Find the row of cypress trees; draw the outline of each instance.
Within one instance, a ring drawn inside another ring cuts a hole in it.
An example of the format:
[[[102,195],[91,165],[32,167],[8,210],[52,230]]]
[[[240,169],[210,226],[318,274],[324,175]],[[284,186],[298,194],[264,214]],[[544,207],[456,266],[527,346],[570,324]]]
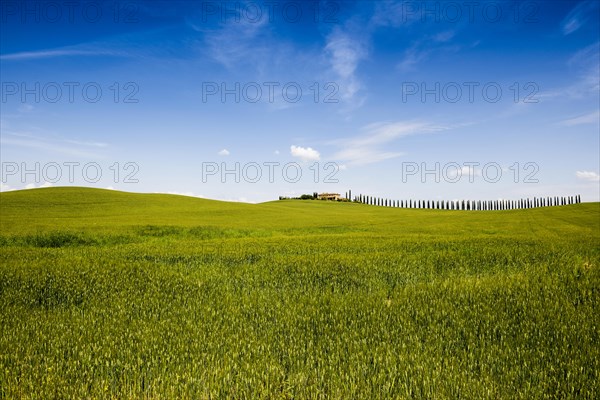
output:
[[[393,200],[364,195],[360,194],[353,199],[354,201],[371,205],[389,207],[426,209],[465,210],[499,210],[522,209],[577,204],[581,203],[581,199],[580,195],[570,196],[538,197],[513,200],[411,200]]]

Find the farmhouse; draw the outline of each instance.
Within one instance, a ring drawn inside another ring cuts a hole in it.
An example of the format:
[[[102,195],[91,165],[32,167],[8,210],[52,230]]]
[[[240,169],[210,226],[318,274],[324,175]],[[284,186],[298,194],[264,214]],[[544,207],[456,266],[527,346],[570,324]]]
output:
[[[317,199],[322,200],[332,200],[336,201],[341,199],[340,194],[338,193],[320,193],[319,195],[318,193]]]

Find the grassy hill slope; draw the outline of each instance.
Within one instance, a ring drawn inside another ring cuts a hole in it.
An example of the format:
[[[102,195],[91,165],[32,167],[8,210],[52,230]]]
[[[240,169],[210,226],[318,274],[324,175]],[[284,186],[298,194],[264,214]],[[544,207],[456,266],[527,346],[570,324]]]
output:
[[[252,205],[157,194],[139,194],[80,188],[49,188],[0,193],[0,398],[333,398],[382,399],[395,398],[476,399],[598,398],[600,375],[600,205],[596,203],[526,210],[479,211],[410,210],[317,201],[281,201]]]
[[[190,227],[199,226],[217,226],[223,228],[258,229],[276,232],[295,229],[322,233],[353,230],[385,234],[472,235],[484,234],[537,235],[551,235],[564,236],[567,231],[599,237],[600,231],[600,203],[585,203],[576,205],[525,210],[495,211],[472,211],[422,210],[378,207],[352,203],[340,203],[320,201],[280,201],[258,204],[234,203],[163,194],[139,194],[97,189],[61,187],[0,193],[0,226],[2,233],[29,233],[48,230],[127,231],[132,227],[147,225]]]

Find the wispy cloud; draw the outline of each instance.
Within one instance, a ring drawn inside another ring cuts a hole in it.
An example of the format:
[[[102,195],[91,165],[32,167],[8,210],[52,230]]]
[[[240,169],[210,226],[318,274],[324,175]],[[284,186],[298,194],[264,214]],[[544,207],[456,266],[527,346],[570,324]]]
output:
[[[230,155],[230,153],[227,149],[224,149],[220,150],[217,154],[220,156],[226,156]]]
[[[568,61],[568,65],[579,73],[581,81],[581,84],[587,86],[587,90],[597,92],[600,88],[600,41],[598,41],[576,52]]]
[[[597,18],[599,3],[595,0],[588,0],[580,3],[571,10],[563,20],[561,23],[561,28],[563,35],[569,35],[575,32],[581,28],[591,19]]]
[[[269,81],[276,81],[281,73],[287,73],[290,69],[298,67],[298,60],[308,60],[309,55],[297,50],[294,44],[275,33],[275,26],[269,23],[269,18],[265,16],[256,20],[252,20],[243,15],[243,9],[232,9],[231,12],[240,14],[237,19],[233,14],[230,18],[221,20],[216,26],[209,26],[201,20],[201,16],[190,17],[186,19],[187,26],[199,35],[199,40],[194,43],[201,44],[202,55],[234,72],[251,73],[256,76],[267,76]]]
[[[190,191],[183,192],[175,191],[169,191],[165,193],[167,194],[183,196],[201,198],[205,198],[205,196],[198,194],[196,194]],[[159,193],[161,192],[157,192],[155,193]]]
[[[74,48],[64,48],[60,49],[54,49],[26,52],[20,52],[0,55],[0,60],[5,61],[12,61],[35,60],[39,59],[60,57],[73,56],[124,56],[124,53],[113,50],[91,49],[87,50]]]
[[[22,187],[21,188],[13,187],[9,185],[2,183],[0,183],[0,192],[5,192],[19,190],[26,190],[38,188],[44,188],[51,187],[54,185],[53,184],[49,182],[45,182],[39,185],[37,185],[34,183],[29,183]]]
[[[182,38],[174,33],[169,26],[161,28],[117,35],[81,43],[53,48],[30,51],[24,51],[0,55],[0,61],[21,61],[38,60],[63,57],[111,57],[132,58],[163,57],[167,54],[172,56],[175,49],[182,47],[178,40]]]
[[[447,30],[449,31],[444,31],[434,35],[433,38],[434,41],[442,43],[450,41],[455,35],[455,31],[451,30]]]
[[[101,148],[108,147],[108,143],[98,142],[93,142],[81,141],[77,140],[65,139],[64,142],[67,143],[76,145],[81,146],[94,147]]]
[[[421,14],[413,11],[418,4],[404,1],[390,0],[381,0],[374,3],[375,7],[370,23],[375,26],[394,27],[398,27],[410,25],[416,22],[421,22]]]
[[[354,34],[347,30],[337,27],[328,35],[325,47],[325,52],[328,58],[331,68],[336,75],[341,99],[346,102],[353,101],[358,92],[362,87],[361,83],[357,76],[356,71],[360,62],[366,58],[368,54],[366,44]]]
[[[362,129],[363,133],[355,137],[338,140],[333,143],[340,148],[333,156],[334,160],[339,160],[345,162],[350,165],[361,165],[374,163],[401,156],[405,153],[392,151],[387,149],[393,142],[401,138],[412,135],[425,134],[440,132],[452,128],[449,126],[441,126],[430,123],[417,121],[401,121],[399,122],[382,122],[370,124],[366,126]]]
[[[591,95],[597,97],[600,89],[600,42],[595,42],[573,54],[566,62],[567,67],[572,70],[574,75],[573,82],[567,86],[548,90],[536,94],[536,98],[543,100],[558,98],[580,99]]]
[[[0,143],[3,146],[15,146],[42,150],[48,153],[66,154],[72,156],[84,158],[93,158],[95,159],[103,157],[98,153],[91,150],[93,149],[106,148],[109,144],[97,142],[89,142],[67,139],[45,138],[32,135],[26,132],[15,132],[2,130],[0,137]]]
[[[45,188],[47,188],[52,186],[52,183],[48,182],[45,182],[38,186],[37,185],[33,183],[26,184],[24,188],[25,189]]]
[[[412,46],[405,50],[403,59],[398,63],[397,67],[400,71],[405,72],[410,71],[415,69],[416,65],[427,59],[431,51],[428,49],[421,48],[421,46],[417,44],[413,44]]]
[[[192,20],[188,20],[188,25],[197,32],[202,34],[208,55],[214,60],[229,69],[232,69],[237,66],[267,62],[268,48],[265,44],[267,40],[267,28],[266,19],[262,19],[258,22],[252,22],[243,17],[239,22],[231,23],[224,22],[215,28],[207,28],[201,24],[197,24]]]
[[[33,111],[35,107],[33,105],[27,104],[21,104],[23,105],[19,106],[17,111],[22,114],[31,112],[32,111]]]
[[[437,52],[455,52],[460,50],[460,46],[451,43],[457,32],[453,30],[449,30],[447,31],[443,31],[436,34],[430,35],[415,41],[405,50],[402,60],[397,64],[397,68],[401,71],[405,72],[415,70],[417,65],[429,59],[431,55]]]
[[[590,182],[600,182],[600,176],[598,173],[590,171],[576,171],[576,176],[578,179]]]
[[[593,112],[582,115],[562,121],[560,125],[569,126],[573,126],[587,124],[600,124],[600,111]]]
[[[248,76],[252,77],[252,82],[271,82],[271,87],[261,86],[262,94],[257,101],[265,105],[269,111],[279,111],[301,105],[290,101],[285,97],[288,93],[282,88],[288,83],[292,82],[303,86],[304,82],[314,80],[322,66],[315,63],[320,51],[314,48],[303,48],[292,40],[276,35],[276,26],[269,23],[269,17],[262,18],[254,22],[242,15],[236,23],[235,16],[230,17],[214,26],[207,26],[199,21],[200,17],[187,19],[187,26],[193,30],[197,36],[194,42],[197,48],[198,60],[212,64],[216,63],[230,78],[229,87],[233,87],[236,78],[248,82]]]

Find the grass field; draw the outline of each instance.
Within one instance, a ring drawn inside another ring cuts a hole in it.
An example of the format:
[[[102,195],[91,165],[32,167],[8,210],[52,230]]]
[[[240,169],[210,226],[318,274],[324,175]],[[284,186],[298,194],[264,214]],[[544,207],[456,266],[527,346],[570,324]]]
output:
[[[50,188],[0,193],[0,398],[66,399],[101,398],[201,399],[205,398],[468,399],[600,398],[600,203],[587,203],[560,207],[505,211],[410,210],[318,201],[280,201],[255,205],[212,201],[171,195],[137,194],[83,188]]]

